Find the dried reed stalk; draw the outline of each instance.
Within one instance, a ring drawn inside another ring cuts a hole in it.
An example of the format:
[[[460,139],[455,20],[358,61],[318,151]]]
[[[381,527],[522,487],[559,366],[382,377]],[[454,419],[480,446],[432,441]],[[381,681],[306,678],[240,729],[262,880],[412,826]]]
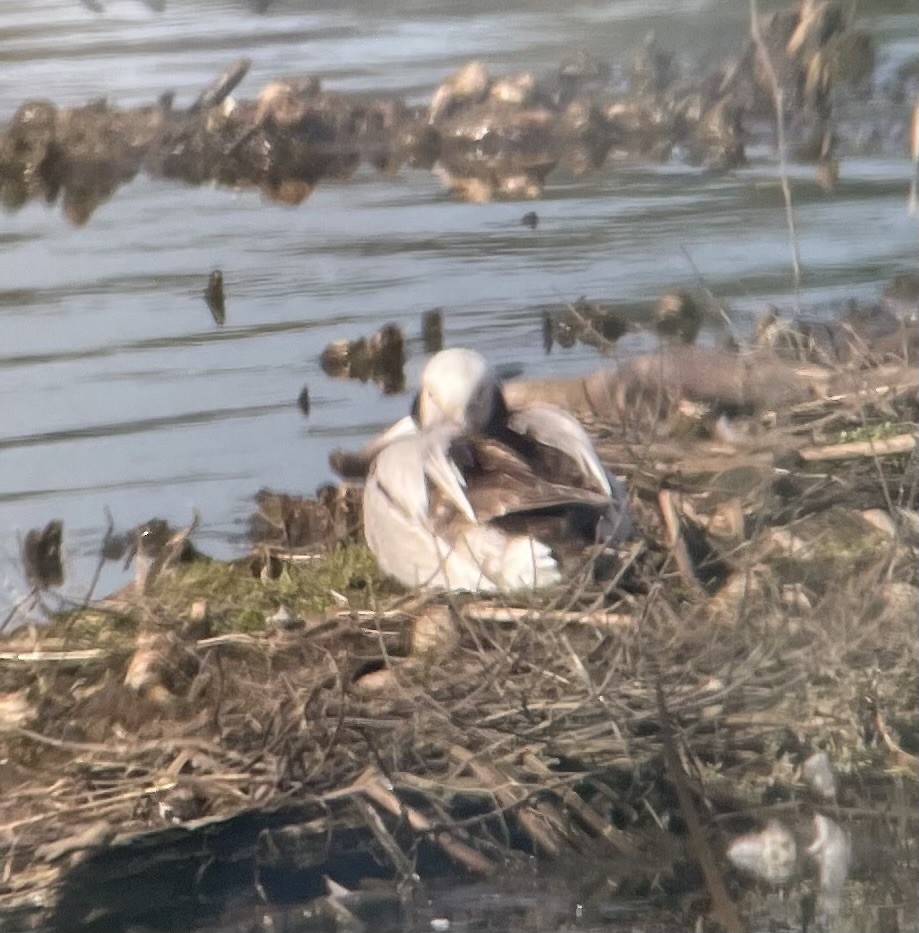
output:
[[[776,119],[776,138],[779,161],[780,182],[785,207],[786,219],[789,235],[793,276],[795,313],[800,315],[801,261],[794,209],[788,173],[785,133],[784,94],[777,76],[767,47],[762,36],[760,25],[757,0],[750,0],[751,35],[770,82]]]

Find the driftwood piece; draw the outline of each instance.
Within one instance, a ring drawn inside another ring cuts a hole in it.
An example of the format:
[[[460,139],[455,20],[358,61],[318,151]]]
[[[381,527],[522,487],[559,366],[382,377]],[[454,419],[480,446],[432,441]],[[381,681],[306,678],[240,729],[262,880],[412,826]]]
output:
[[[353,802],[366,822],[368,827],[390,860],[402,880],[418,881],[418,877],[413,868],[411,863],[386,826],[379,814],[369,801],[365,800],[362,796],[356,795]]]
[[[66,857],[72,858],[78,855],[84,857],[93,851],[101,849],[110,843],[115,835],[115,829],[108,821],[102,820],[89,826],[75,835],[40,846],[36,851],[36,855],[39,859],[51,863]]]
[[[732,410],[779,410],[824,395],[833,374],[829,369],[811,365],[794,365],[769,352],[742,354],[708,348],[671,346],[663,352],[636,357],[620,368],[604,367],[585,377],[545,380],[514,380],[505,385],[505,397],[511,408],[533,401],[555,404],[581,416],[616,422],[635,409],[638,398],[660,405],[674,404],[681,398],[703,402],[715,402]]]
[[[890,438],[803,448],[798,452],[805,462],[837,461],[886,456],[892,456],[912,453],[916,449],[917,441],[916,433],[896,435]]]
[[[37,704],[29,699],[29,691],[27,687],[19,690],[8,692],[0,691],[0,734],[7,731],[20,729],[29,725],[37,719],[38,713]]]
[[[369,837],[362,822],[328,812],[318,818],[313,810],[313,818],[302,820],[292,819],[279,825],[266,826],[259,831],[256,842],[255,854],[256,866],[260,873],[272,871],[297,873],[304,877],[312,873],[317,886],[321,876],[328,870],[329,862],[340,857],[353,857],[359,849],[366,850]]]

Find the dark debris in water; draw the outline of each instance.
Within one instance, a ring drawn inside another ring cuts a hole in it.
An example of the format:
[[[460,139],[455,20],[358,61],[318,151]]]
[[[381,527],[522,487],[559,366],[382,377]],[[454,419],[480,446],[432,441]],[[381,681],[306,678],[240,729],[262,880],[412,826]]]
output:
[[[694,343],[702,324],[703,313],[694,297],[684,290],[674,290],[666,293],[656,305],[653,316],[656,329],[661,336],[667,338],[675,337],[686,343]]]
[[[529,229],[534,230],[538,227],[539,221],[539,217],[536,211],[529,211],[522,216],[521,220],[521,224]]]
[[[63,524],[60,520],[51,520],[41,529],[32,529],[28,531],[23,542],[21,554],[26,578],[30,584],[38,589],[45,589],[62,585],[64,580],[64,571],[62,557],[62,546]]]
[[[422,319],[422,340],[424,352],[430,354],[436,353],[443,349],[444,345],[443,328],[443,308],[433,308],[423,314]]]
[[[216,325],[221,326],[225,323],[226,317],[225,297],[222,270],[216,269],[210,273],[205,293],[205,301]]]
[[[254,544],[308,550],[327,549],[345,543],[358,541],[361,525],[360,490],[354,487],[325,485],[317,490],[315,497],[308,498],[280,493],[265,489],[259,491],[256,496],[257,508],[251,519],[250,536]]]
[[[428,107],[411,107],[396,98],[339,94],[323,89],[317,77],[271,80],[252,100],[232,96],[250,68],[247,58],[231,64],[186,109],[176,108],[169,93],[153,104],[125,110],[101,100],[81,107],[58,107],[46,100],[25,101],[0,133],[0,200],[10,210],[34,199],[60,203],[73,224],[85,223],[97,207],[140,172],[184,182],[259,189],[268,199],[287,204],[303,203],[322,180],[348,180],[363,163],[389,174],[402,165],[433,169],[454,195],[469,202],[538,197],[556,166],[578,174],[599,167],[611,155],[667,159],[677,150],[690,161],[725,171],[742,164],[750,129],[744,121],[771,114],[769,85],[751,39],[735,58],[699,77],[680,76],[674,56],[649,37],[628,64],[629,88],[614,88],[612,64],[581,52],[541,78],[527,72],[494,77],[482,62],[471,62],[446,79],[434,92]],[[874,70],[872,41],[833,2],[783,9],[765,18],[762,29],[783,89],[790,137],[801,156],[832,160],[834,113],[829,101],[846,85],[859,84]],[[528,211],[521,222],[534,228],[539,217]],[[832,18],[814,11],[834,9]]]
[[[310,415],[311,407],[310,395],[308,386],[304,386],[298,396],[297,401],[298,407],[303,414],[308,417]]]
[[[320,365],[327,375],[338,378],[350,378],[365,382],[372,380],[378,383],[386,394],[396,394],[405,389],[405,343],[403,334],[398,325],[388,323],[368,338],[335,341],[327,346],[320,356]]]
[[[583,296],[558,311],[546,310],[542,318],[542,335],[544,351],[549,354],[556,343],[564,349],[569,349],[578,342],[594,348],[604,355],[613,351],[616,342],[629,331],[629,325],[625,318],[613,307],[603,303],[589,301]]]
[[[775,308],[768,308],[757,321],[756,338],[760,346],[769,347],[786,358],[831,365],[867,359],[877,363],[893,360],[905,360],[911,364],[919,359],[919,300],[915,291],[915,277],[902,275],[896,277],[885,289],[880,302],[847,301],[836,318],[829,320],[817,320],[801,317],[796,320],[785,317]]]

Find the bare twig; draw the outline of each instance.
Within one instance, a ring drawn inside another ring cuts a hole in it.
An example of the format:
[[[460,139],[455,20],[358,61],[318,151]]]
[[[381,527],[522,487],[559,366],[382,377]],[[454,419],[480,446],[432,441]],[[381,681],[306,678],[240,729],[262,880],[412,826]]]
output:
[[[911,119],[911,156],[913,163],[913,172],[910,185],[908,203],[908,208],[910,215],[919,212],[919,98],[914,104]]]
[[[919,772],[919,758],[905,751],[894,739],[887,727],[885,718],[881,709],[879,699],[875,695],[874,700],[876,726],[881,737],[887,747],[893,754],[901,765],[906,768],[915,776]]]
[[[353,802],[366,822],[371,832],[386,853],[403,882],[408,881],[418,881],[417,876],[408,857],[404,854],[377,811],[370,802],[360,795],[355,795]]]
[[[698,281],[700,286],[708,299],[718,310],[729,331],[731,337],[737,340],[738,335],[733,322],[729,314],[725,303],[715,296],[685,245],[681,245],[680,249],[690,265]]]
[[[92,599],[101,574],[102,569],[106,560],[106,550],[108,545],[112,539],[114,528],[114,520],[110,510],[106,506],[105,511],[107,525],[103,537],[95,569],[89,586],[81,604],[80,608],[85,609],[90,603]]]
[[[15,602],[0,624],[0,634],[3,634],[12,621],[23,607],[37,598],[39,592],[38,588],[33,586],[26,595],[19,600]]]
[[[548,610],[520,607],[503,607],[490,604],[479,604],[471,603],[462,607],[461,614],[468,619],[488,623],[529,623],[539,621],[546,623],[554,623],[593,626],[600,628],[619,628],[628,626],[634,623],[634,618],[629,614],[598,610],[590,611],[564,610]]]
[[[659,682],[656,689],[658,710],[661,722],[664,760],[674,786],[689,836],[698,858],[713,905],[713,912],[724,929],[732,933],[744,933],[746,927],[728,893],[726,885],[716,857],[708,841],[676,750],[673,726]]]
[[[768,77],[772,91],[776,120],[777,146],[779,161],[780,182],[785,206],[786,220],[789,232],[793,277],[795,312],[800,315],[801,262],[792,195],[788,175],[787,158],[785,134],[784,95],[768,50],[763,39],[760,26],[757,0],[750,0],[751,35]]]
[[[371,770],[365,773],[364,777],[357,782],[355,787],[360,789],[365,795],[395,816],[405,814],[411,827],[419,832],[430,834],[433,841],[458,862],[475,874],[490,875],[496,871],[496,866],[492,861],[445,830],[438,830],[433,823],[415,808],[403,804],[392,790],[386,787],[382,778]]]
[[[196,531],[200,523],[200,515],[197,509],[193,509],[193,520],[187,527],[172,535],[149,563],[138,556],[137,588],[139,593],[147,593],[151,588],[161,573],[175,563],[181,555],[184,548]]]
[[[672,492],[668,490],[661,490],[658,497],[662,517],[668,532],[668,542],[684,581],[696,592],[702,592],[702,587],[697,576],[682,533],[680,517]]]
[[[81,650],[55,650],[9,651],[0,652],[0,663],[30,665],[46,663],[50,664],[79,665],[108,659],[113,656],[112,652],[104,649],[83,649]]]

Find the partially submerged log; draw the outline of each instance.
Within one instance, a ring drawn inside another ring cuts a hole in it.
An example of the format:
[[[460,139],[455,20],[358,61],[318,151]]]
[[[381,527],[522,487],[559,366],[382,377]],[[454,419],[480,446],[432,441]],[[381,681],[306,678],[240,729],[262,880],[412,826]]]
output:
[[[620,368],[608,367],[581,378],[511,381],[505,388],[510,405],[529,399],[560,405],[589,420],[607,421],[643,415],[659,418],[680,399],[715,403],[724,411],[738,414],[778,410],[824,396],[835,375],[830,369],[787,362],[768,351],[735,352],[688,346],[670,346],[661,352],[634,358]]]

